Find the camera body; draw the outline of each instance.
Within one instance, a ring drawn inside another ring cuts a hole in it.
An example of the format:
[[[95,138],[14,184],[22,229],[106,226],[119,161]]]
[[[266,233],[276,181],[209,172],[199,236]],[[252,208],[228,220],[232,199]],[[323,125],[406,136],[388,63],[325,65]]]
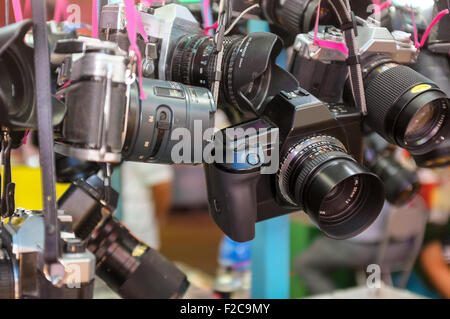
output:
[[[58,97],[67,105],[67,112],[63,122],[59,128],[55,150],[63,155],[88,161],[117,163],[121,161],[122,139],[125,122],[127,102],[127,75],[128,65],[126,53],[119,48],[115,43],[84,37],[57,41],[54,51],[54,61],[62,61],[59,67],[58,82],[62,87],[58,92]]]
[[[61,240],[64,244],[63,253],[58,261],[58,265],[60,274],[59,281],[53,285],[46,277],[46,270],[43,257],[44,237],[44,218],[41,211],[28,211],[19,208],[9,220],[2,225],[0,236],[2,245],[0,253],[1,275],[1,298],[21,299],[36,298],[90,299],[93,295],[95,272],[95,256],[87,250],[84,243],[72,233],[71,215],[58,214],[61,230]]]
[[[170,80],[170,59],[178,41],[181,37],[187,34],[202,34],[203,32],[198,22],[192,14],[186,7],[176,4],[170,4],[154,9],[143,4],[139,4],[138,9],[145,30],[149,38],[148,44],[140,37],[138,37],[138,45],[141,50],[143,61],[143,76],[151,78],[156,78],[162,80]],[[118,43],[119,47],[128,52],[129,45],[129,41],[127,33],[127,22],[124,3],[105,5],[102,9],[99,27],[101,39]]]
[[[329,103],[339,103],[343,98],[345,84],[347,80],[348,74],[347,56],[341,51],[326,47],[319,47],[314,42],[314,30],[306,34],[301,34],[297,35],[294,45],[294,53],[289,64],[289,70],[299,81],[300,86],[308,90],[322,100]],[[359,22],[364,24],[358,27],[358,33],[357,40],[360,53],[362,59],[373,54],[382,54],[391,58],[399,63],[408,64],[414,63],[417,59],[418,51],[413,44],[410,34],[400,31],[389,32],[388,28],[380,27],[370,18],[366,21],[359,19]],[[345,44],[344,38],[342,32],[334,26],[320,26],[318,32],[318,39],[333,42],[337,45],[341,45]]]
[[[337,169],[340,164],[327,166],[330,161],[341,160],[349,163],[348,172],[367,173],[357,165],[362,155],[361,113],[355,109],[341,105],[326,105],[304,89],[299,88],[291,92],[282,92],[269,103],[260,119],[249,122],[233,127],[235,132],[241,132],[240,136],[231,136],[225,131],[225,150],[234,150],[233,162],[205,164],[210,212],[216,223],[233,240],[242,242],[253,239],[255,232],[254,224],[260,221],[303,209],[320,229],[330,237],[341,238],[352,236],[361,231],[365,226],[358,225],[356,230],[344,230],[334,226],[327,226],[319,215],[328,213],[319,207],[319,203],[330,189],[320,189],[315,184],[320,175],[327,174],[323,169]],[[345,179],[335,175],[337,184]],[[382,185],[375,196],[382,196]],[[272,142],[279,136],[280,146]],[[374,213],[369,220],[373,220],[379,213]],[[257,132],[249,136],[242,132]],[[377,178],[369,174],[379,185]],[[347,154],[355,155],[356,160]],[[274,167],[268,169],[269,164]]]

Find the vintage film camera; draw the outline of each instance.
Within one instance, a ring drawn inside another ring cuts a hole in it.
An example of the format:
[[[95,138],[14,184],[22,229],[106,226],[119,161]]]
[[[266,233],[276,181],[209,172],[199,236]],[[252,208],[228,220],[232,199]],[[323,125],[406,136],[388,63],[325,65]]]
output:
[[[216,79],[216,59],[217,55],[214,51],[214,38],[205,34],[196,19],[185,7],[175,4],[171,4],[156,9],[142,5],[138,6],[144,27],[149,37],[149,42],[145,43],[141,37],[139,43],[143,60],[142,64],[144,76],[210,88]],[[225,104],[234,107],[246,118],[254,118],[256,113],[260,112],[268,100],[283,89],[288,90],[293,89],[299,85],[293,76],[276,64],[275,59],[281,51],[283,46],[281,39],[272,33],[253,33],[246,36],[227,36],[224,40],[224,55],[222,69],[219,105]],[[117,42],[121,48],[127,50],[129,45],[126,29],[126,20],[125,9],[122,4],[105,6],[102,10],[100,26],[102,33],[102,38]]]
[[[450,136],[450,118],[449,97],[434,82],[410,68],[400,64],[410,64],[416,62],[418,53],[411,40],[411,35],[402,31],[389,32],[386,28],[377,26],[376,21],[370,19],[366,20],[358,19],[358,35],[357,39],[361,60],[367,108],[367,114],[364,119],[368,127],[382,136],[391,143],[406,149],[414,155],[424,154],[436,148]],[[300,85],[329,103],[338,103],[342,101],[352,103],[352,94],[345,83],[347,78],[346,63],[346,57],[340,51],[314,46],[311,33],[298,35],[295,46],[295,52],[290,64],[290,70],[299,79]],[[334,27],[321,27],[320,38],[339,43],[343,41],[340,31]],[[331,91],[322,82],[329,85],[334,84]]]

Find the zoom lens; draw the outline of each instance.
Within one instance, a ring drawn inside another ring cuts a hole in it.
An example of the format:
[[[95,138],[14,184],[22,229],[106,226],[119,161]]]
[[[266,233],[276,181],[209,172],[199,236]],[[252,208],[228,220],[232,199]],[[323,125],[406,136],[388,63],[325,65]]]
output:
[[[203,148],[212,137],[216,107],[211,92],[205,88],[185,86],[179,83],[143,78],[143,87],[148,99],[140,100],[137,85],[132,86],[125,139],[122,153],[124,160],[137,162],[162,163],[172,164],[177,163],[189,164],[202,162]],[[174,147],[180,146],[181,137],[186,147],[175,152]],[[191,138],[190,142],[186,138]]]
[[[110,189],[110,202],[104,207],[102,203],[105,196],[105,189],[104,182],[95,174],[86,179],[80,179],[74,182],[58,201],[58,208],[72,216],[74,233],[80,238],[88,242],[88,249],[96,256],[96,273],[106,284],[123,298],[134,299],[143,299],[156,298],[161,299],[182,297],[189,285],[186,276],[172,263],[163,256],[132,235],[127,228],[109,214],[103,214],[103,208],[112,214],[117,206],[118,194],[115,190]]]
[[[448,96],[432,81],[406,66],[399,65],[388,58],[380,55],[376,55],[369,58],[364,65],[364,84],[366,91],[366,97],[368,113],[366,119],[370,127],[390,142],[406,149],[413,154],[423,154],[431,151],[446,139],[450,138],[450,106]]]
[[[172,299],[182,297],[189,286],[186,276],[171,262],[156,251],[137,239],[130,233],[128,229],[112,217],[104,223],[101,228],[94,233],[88,244],[88,248],[96,257],[97,262],[96,273],[109,286],[120,294],[123,298],[132,299],[139,299],[143,298],[150,299]]]
[[[277,94],[282,90],[292,90],[298,87],[298,81],[289,73],[276,64],[275,59],[281,51],[283,46],[282,40],[274,34],[268,33],[253,33],[245,37],[240,36],[226,37],[224,41],[224,51],[222,71],[222,79],[220,91],[220,99],[226,103],[238,108],[242,113],[252,115],[261,113],[266,101],[271,97]],[[216,54],[214,54],[214,42],[212,37],[199,35],[192,36],[188,35],[181,38],[172,55],[169,79],[186,84],[211,88],[214,79],[216,64]]]
[[[328,136],[316,136],[307,139],[292,147],[283,160],[278,175],[278,185],[280,193],[285,200],[293,205],[301,207],[327,236],[337,239],[343,239],[355,236],[367,228],[377,217],[381,210],[384,200],[384,190],[382,182],[375,174],[371,173],[357,163],[355,159],[346,153],[344,145],[338,139]]]

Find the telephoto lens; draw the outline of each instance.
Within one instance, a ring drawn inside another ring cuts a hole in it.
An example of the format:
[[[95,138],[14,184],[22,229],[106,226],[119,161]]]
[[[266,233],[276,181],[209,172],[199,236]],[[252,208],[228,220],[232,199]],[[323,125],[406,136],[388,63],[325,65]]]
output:
[[[220,100],[237,108],[242,114],[252,118],[261,113],[268,101],[282,90],[290,90],[298,87],[298,81],[288,72],[276,64],[275,60],[283,48],[282,40],[276,35],[269,33],[252,33],[245,37],[241,36],[232,36],[224,38],[224,53],[222,71],[222,79],[220,91]],[[186,35],[180,39],[172,55],[170,71],[170,79],[177,82],[192,85],[202,86],[210,88],[215,77],[216,61],[216,55],[214,51],[214,42],[212,37],[201,35]]]
[[[179,298],[183,296],[189,286],[186,276],[171,262],[163,256],[132,235],[129,230],[111,215],[117,205],[118,193],[111,189],[110,202],[104,203],[106,189],[102,180],[95,174],[85,180],[81,179],[72,184],[59,200],[58,205],[59,209],[63,209],[65,213],[72,216],[74,231],[79,237],[87,241],[88,249],[96,256],[96,273],[106,284],[123,298],[130,299],[156,299]]]
[[[415,171],[408,169],[396,160],[395,155],[396,146],[390,144],[379,135],[375,133],[371,133],[365,137],[364,144],[365,144],[364,157],[364,165],[381,178],[385,186],[386,198],[389,203],[400,206],[411,200],[416,195],[420,188],[420,183],[417,175]]]
[[[129,161],[165,164],[182,163],[187,164],[202,163],[203,147],[212,139],[216,107],[211,92],[205,88],[187,86],[179,83],[143,78],[143,87],[147,97],[144,101],[140,99],[137,84],[131,88],[129,111],[127,118],[125,141],[122,152],[123,159]],[[172,155],[175,146],[180,145],[177,137],[183,136],[183,141],[187,143],[185,148]],[[184,139],[190,137],[190,141]]]
[[[406,66],[400,65],[386,56],[376,54],[367,57],[363,63],[364,84],[368,111],[366,119],[369,127],[392,143],[406,149],[413,155],[420,155],[431,151],[450,137],[450,117],[449,98],[434,82]]]

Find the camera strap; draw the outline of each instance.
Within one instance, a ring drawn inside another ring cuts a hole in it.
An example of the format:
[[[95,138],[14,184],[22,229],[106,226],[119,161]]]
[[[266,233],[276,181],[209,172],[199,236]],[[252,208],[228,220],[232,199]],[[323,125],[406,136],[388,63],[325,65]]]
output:
[[[53,131],[52,122],[51,85],[50,72],[50,63],[48,41],[46,18],[46,5],[45,1],[39,0],[32,0],[33,31],[34,43],[35,85],[35,90],[37,109],[37,115],[40,155],[40,161],[43,197],[45,228],[44,253],[44,261],[50,268],[50,277],[53,277],[53,265],[56,265],[61,254],[60,241],[60,235],[58,221],[56,201],[56,188]]]
[[[348,56],[347,63],[349,66],[349,71],[350,81],[355,102],[357,106],[363,114],[367,114],[367,109],[363,81],[362,70],[360,62],[359,51],[356,39],[357,32],[356,21],[355,17],[350,8],[350,4],[348,0],[328,0],[331,6],[335,12],[339,20],[344,36],[346,44],[348,48]]]

